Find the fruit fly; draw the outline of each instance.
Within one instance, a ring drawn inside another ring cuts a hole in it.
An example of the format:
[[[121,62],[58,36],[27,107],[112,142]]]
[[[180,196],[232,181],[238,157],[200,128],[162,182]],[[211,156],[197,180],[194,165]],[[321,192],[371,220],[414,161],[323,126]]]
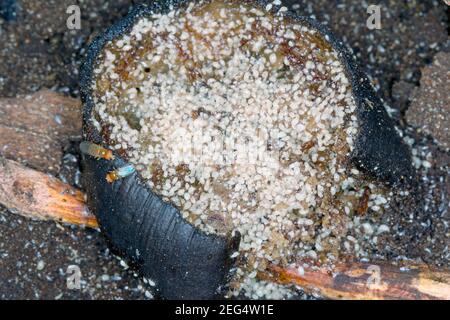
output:
[[[123,167],[122,167],[110,172],[106,175],[106,179],[108,183],[112,183],[120,179],[122,179],[132,174],[136,171],[134,167],[131,165],[127,165]]]
[[[106,149],[96,144],[90,142],[84,141],[80,143],[80,149],[82,153],[89,155],[97,159],[113,160],[114,156],[111,150]]]

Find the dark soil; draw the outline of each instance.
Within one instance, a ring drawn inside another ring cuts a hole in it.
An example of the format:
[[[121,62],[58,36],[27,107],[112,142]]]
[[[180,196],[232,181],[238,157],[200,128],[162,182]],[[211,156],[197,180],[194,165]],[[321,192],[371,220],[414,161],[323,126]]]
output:
[[[119,261],[111,254],[103,237],[96,231],[58,225],[53,222],[37,222],[22,218],[0,207],[0,299],[142,299],[150,297],[151,288],[129,270],[124,270]],[[404,116],[420,83],[422,68],[431,63],[436,53],[450,48],[448,30],[448,9],[443,1],[431,0],[400,1],[396,0],[381,0],[377,2],[381,7],[381,30],[368,30],[366,26],[366,1],[344,0],[337,4],[329,0],[289,0],[289,4],[297,4],[296,10],[303,15],[314,15],[318,20],[327,24],[353,51],[387,104],[394,109],[393,114],[402,125],[406,124]],[[66,26],[66,8],[75,1],[67,0],[0,0],[0,97],[13,97],[34,92],[42,88],[51,88],[78,97],[78,71],[88,42],[105,28],[127,13],[134,0],[92,0],[76,1],[81,7],[82,29],[69,31]],[[385,217],[386,222],[397,236],[381,239],[373,254],[385,259],[395,260],[403,256],[424,261],[432,265],[449,265],[449,202],[450,186],[449,171],[450,155],[426,135],[411,130],[411,133],[430,154],[434,165],[431,171],[421,176],[421,185],[409,204],[403,204]],[[66,147],[59,178],[80,187],[79,162],[75,143]],[[82,290],[69,290],[66,285],[68,265],[78,265],[82,273]]]

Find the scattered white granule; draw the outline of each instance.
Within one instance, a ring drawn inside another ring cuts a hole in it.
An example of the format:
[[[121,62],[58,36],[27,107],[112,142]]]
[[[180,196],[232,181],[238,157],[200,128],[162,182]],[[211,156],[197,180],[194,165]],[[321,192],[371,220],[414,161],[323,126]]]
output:
[[[352,220],[353,210],[358,204],[360,193],[354,191],[358,186],[359,171],[346,166],[344,157],[352,151],[358,129],[355,104],[349,82],[337,53],[331,49],[316,53],[314,38],[320,36],[308,27],[290,23],[284,16],[270,13],[282,1],[275,1],[260,10],[245,4],[236,4],[238,15],[219,5],[222,0],[212,0],[211,4],[189,5],[188,14],[180,9],[139,19],[130,34],[108,44],[95,71],[95,110],[97,127],[106,128],[113,148],[124,153],[153,191],[179,209],[185,219],[206,233],[225,234],[238,231],[242,236],[239,251],[230,256],[242,261],[235,278],[238,283],[236,294],[243,293],[250,298],[287,298],[293,294],[289,288],[258,280],[258,270],[269,261],[275,264],[293,263],[298,257],[335,259],[341,248],[361,251],[357,238],[346,239],[348,229],[358,227]],[[371,203],[373,209],[385,205],[374,198]],[[363,223],[362,227],[368,235],[375,232]],[[208,10],[200,10],[202,5],[209,5]]]

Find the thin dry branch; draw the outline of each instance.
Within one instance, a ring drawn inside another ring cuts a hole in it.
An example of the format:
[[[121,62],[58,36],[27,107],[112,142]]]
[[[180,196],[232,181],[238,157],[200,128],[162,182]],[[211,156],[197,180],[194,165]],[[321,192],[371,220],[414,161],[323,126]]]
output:
[[[331,273],[329,268],[321,267],[302,268],[303,272],[296,268],[284,269],[277,266],[271,265],[265,273],[259,274],[260,278],[278,283],[298,285],[309,293],[316,293],[326,298],[333,299],[450,299],[450,270],[432,270],[424,265],[411,266],[402,272],[399,267],[384,262],[377,264],[359,263],[337,264]],[[84,194],[80,191],[73,188],[50,176],[25,167],[16,162],[3,159],[0,163],[0,203],[17,213],[31,218],[60,221],[77,225],[83,225],[94,228],[99,227],[95,218],[87,209]]]
[[[16,98],[8,98],[0,99],[0,154],[9,159],[19,161],[41,171],[53,173],[58,173],[63,153],[63,147],[71,138],[81,136],[81,101],[47,90],[42,90],[32,95]]]
[[[84,225],[88,227],[97,228],[98,224],[95,218],[89,211],[85,203],[84,193],[68,185],[53,177],[25,167],[18,163],[12,160],[0,159],[0,203],[12,211],[27,217],[45,220],[52,220],[79,225]]]
[[[322,267],[294,268],[284,269],[273,265],[268,268],[269,274],[259,275],[263,278],[283,284],[291,284],[299,286],[308,293],[314,293],[330,299],[377,300],[399,299],[406,300],[435,300],[439,299],[450,300],[450,270],[433,270],[425,265],[414,265],[399,267],[386,262],[374,263],[337,263],[330,272],[330,268]],[[304,265],[300,262],[299,267]]]
[[[311,267],[305,268],[303,263],[299,263],[303,268],[291,268],[287,269],[272,265],[264,272],[257,275],[263,279],[283,284],[297,285],[309,293],[316,293],[326,298],[335,299],[450,299],[450,270],[433,270],[424,265],[411,266],[403,271],[397,266],[384,262],[379,264],[357,263],[339,263],[331,270],[325,267]],[[0,153],[11,159],[24,161],[31,166],[40,170],[52,172],[57,171],[62,153],[61,146],[71,136],[81,134],[81,113],[79,101],[48,91],[43,91],[27,98],[0,100]],[[60,221],[72,224],[98,228],[98,224],[95,218],[88,210],[83,193],[53,177],[26,167],[12,160],[6,160],[0,156],[0,203],[14,212],[30,218]]]

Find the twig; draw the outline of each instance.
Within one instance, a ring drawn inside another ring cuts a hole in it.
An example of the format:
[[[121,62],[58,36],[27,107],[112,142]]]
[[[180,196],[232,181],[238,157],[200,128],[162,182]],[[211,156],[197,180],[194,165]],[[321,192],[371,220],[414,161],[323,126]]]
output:
[[[401,270],[396,266],[384,262],[379,264],[357,263],[339,263],[330,270],[329,268],[312,266],[299,263],[297,268],[284,269],[271,264],[266,271],[257,275],[263,279],[279,283],[299,286],[308,293],[316,293],[331,299],[450,299],[450,270],[432,270],[423,264]],[[43,91],[26,98],[0,100],[0,151],[4,156],[17,160],[24,160],[33,167],[43,171],[56,172],[60,162],[62,145],[73,135],[79,135],[81,131],[81,111],[79,101],[48,91]],[[53,177],[26,167],[12,160],[6,160],[0,156],[0,203],[12,211],[27,217],[39,219],[60,221],[76,225],[98,228],[97,220],[88,210],[83,193]]]
[[[64,146],[72,138],[78,138],[81,134],[81,101],[47,90],[42,90],[32,95],[16,98],[8,98],[0,99],[0,154],[7,158],[24,163],[35,169],[45,172],[55,173],[59,171]]]
[[[298,264],[300,268],[292,268],[284,269],[273,265],[269,267],[268,274],[263,274],[259,277],[283,284],[290,284],[299,286],[308,293],[314,293],[330,299],[375,300],[386,300],[390,299],[415,300],[443,299],[450,300],[450,270],[433,270],[424,264],[404,267],[395,266],[386,262],[376,263],[357,263],[338,263],[331,269],[324,267],[303,267],[302,263]]]
[[[12,211],[27,217],[45,220],[53,220],[78,225],[83,225],[93,228],[97,228],[98,224],[95,218],[89,211],[85,203],[84,193],[68,185],[53,177],[25,167],[18,163],[12,160],[0,159],[0,203]]]
[[[284,269],[274,265],[269,266],[266,272],[258,275],[263,279],[283,284],[290,284],[299,286],[309,293],[316,293],[326,298],[333,299],[450,299],[450,272],[446,270],[432,270],[424,265],[416,265],[402,271],[399,267],[384,262],[379,264],[358,263],[338,264],[332,269],[321,267],[296,268]],[[84,225],[88,227],[97,228],[98,224],[95,218],[87,209],[83,193],[50,176],[25,167],[14,161],[2,159],[0,163],[0,203],[19,214],[31,218],[60,221],[77,225]]]

